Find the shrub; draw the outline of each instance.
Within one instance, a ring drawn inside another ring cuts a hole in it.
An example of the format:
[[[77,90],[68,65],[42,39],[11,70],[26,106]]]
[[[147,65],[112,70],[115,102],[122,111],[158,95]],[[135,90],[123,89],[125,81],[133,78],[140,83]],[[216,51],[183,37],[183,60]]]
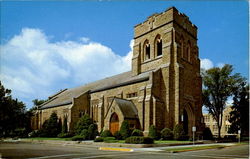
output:
[[[97,137],[99,138],[95,138],[94,141],[95,142],[103,142],[104,140],[104,138],[102,137]]]
[[[172,140],[173,138],[173,132],[168,128],[164,128],[161,132],[161,138],[165,140]]]
[[[144,137],[144,144],[153,144],[154,143],[154,139],[149,137]]]
[[[35,130],[31,132],[28,134],[28,137],[38,137],[38,130]]]
[[[174,137],[174,139],[177,140],[185,140],[185,131],[184,133],[183,125],[179,124],[178,124],[176,125],[175,126],[173,131]]]
[[[87,129],[88,129],[91,124],[93,123],[91,118],[90,118],[88,114],[85,114],[84,116],[80,118],[75,127],[75,131],[77,135],[80,135],[82,131],[82,130]]]
[[[126,138],[125,143],[136,144],[153,144],[154,142],[154,140],[153,139],[149,137],[137,136],[133,136]]]
[[[92,140],[96,138],[95,137],[99,134],[97,129],[97,125],[95,124],[91,124],[88,128],[88,136],[89,134],[88,139]]]
[[[154,125],[151,125],[149,129],[149,132],[148,137],[155,139],[157,139],[157,131]]]
[[[110,131],[109,130],[105,130],[101,133],[101,137],[112,137],[112,135]]]
[[[237,135],[225,135],[223,139],[224,142],[236,142],[237,140]]]
[[[116,137],[104,137],[104,142],[108,142],[116,139],[114,138]]]
[[[77,136],[74,136],[70,139],[73,141],[83,141],[84,139],[84,137],[79,135],[75,135]]]
[[[212,132],[211,132],[210,128],[206,127],[203,132],[203,139],[206,140],[212,140],[213,138]]]
[[[122,137],[120,132],[118,131],[117,130],[114,134],[114,136],[116,139],[117,140],[122,140]]]
[[[80,135],[81,136],[82,136],[84,140],[90,139],[89,138],[89,134],[87,129],[83,129]]]
[[[143,136],[143,132],[142,131],[138,129],[134,129],[132,132],[131,136]]]
[[[25,128],[16,128],[12,133],[12,137],[20,137],[21,138],[28,137],[28,134]]]
[[[127,120],[124,120],[122,123],[120,130],[121,135],[123,139],[125,139],[130,136],[130,133],[129,124]]]

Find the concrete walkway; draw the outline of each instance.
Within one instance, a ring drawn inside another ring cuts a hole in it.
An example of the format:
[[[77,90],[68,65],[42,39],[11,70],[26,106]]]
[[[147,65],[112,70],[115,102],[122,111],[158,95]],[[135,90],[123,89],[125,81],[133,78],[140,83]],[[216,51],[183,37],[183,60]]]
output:
[[[158,147],[142,148],[135,148],[132,150],[137,151],[147,151],[145,152],[152,151],[164,151],[168,149],[179,148],[189,147],[193,147],[208,146],[218,145],[227,146],[233,146],[237,144],[235,143],[213,143],[211,144],[202,144],[188,145],[184,145],[172,146],[162,147]]]

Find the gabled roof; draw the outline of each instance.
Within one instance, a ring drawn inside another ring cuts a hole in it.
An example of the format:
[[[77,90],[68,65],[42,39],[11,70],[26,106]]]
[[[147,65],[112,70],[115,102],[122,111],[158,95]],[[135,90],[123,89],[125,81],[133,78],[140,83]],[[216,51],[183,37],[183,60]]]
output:
[[[114,98],[114,100],[112,104],[114,104],[114,101],[120,109],[122,113],[124,116],[124,118],[131,119],[137,119],[138,117],[138,112],[133,102],[129,100],[118,98]]]
[[[125,85],[127,85],[139,82],[148,80],[149,78],[149,72],[146,72],[141,74],[137,76],[132,76],[132,72],[130,70],[129,72],[125,72],[117,75],[93,82],[85,85],[74,88],[64,90],[59,92],[52,96],[49,97],[51,97],[48,101],[41,105],[40,109],[45,109],[53,107],[68,105],[72,104],[73,97],[74,98],[76,98],[82,94],[88,92],[92,93],[101,91],[114,88]]]

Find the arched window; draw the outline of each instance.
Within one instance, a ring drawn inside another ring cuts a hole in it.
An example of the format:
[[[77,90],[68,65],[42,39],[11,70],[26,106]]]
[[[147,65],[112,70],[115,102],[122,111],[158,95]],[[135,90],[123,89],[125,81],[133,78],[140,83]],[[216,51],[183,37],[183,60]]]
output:
[[[157,35],[155,39],[155,55],[158,56],[162,55],[162,40],[160,35]]]
[[[150,45],[148,40],[147,39],[144,43],[144,50],[143,48],[144,52],[144,60],[146,60],[150,59]]]
[[[188,40],[187,47],[187,59],[190,63],[191,61],[191,45],[189,41]]]
[[[180,41],[181,53],[181,57],[184,58],[184,40],[182,36]]]

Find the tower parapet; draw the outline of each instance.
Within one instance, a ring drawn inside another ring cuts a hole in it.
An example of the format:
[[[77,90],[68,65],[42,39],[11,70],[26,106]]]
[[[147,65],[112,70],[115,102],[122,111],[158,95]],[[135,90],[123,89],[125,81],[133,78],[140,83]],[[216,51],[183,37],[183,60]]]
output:
[[[148,17],[147,20],[141,23],[136,25],[134,28],[134,37],[135,39],[156,29],[165,25],[172,23],[174,23],[178,25],[184,29],[192,36],[195,38],[197,38],[197,28],[189,19],[184,13],[180,13],[175,7],[171,7],[161,13],[156,13]]]

